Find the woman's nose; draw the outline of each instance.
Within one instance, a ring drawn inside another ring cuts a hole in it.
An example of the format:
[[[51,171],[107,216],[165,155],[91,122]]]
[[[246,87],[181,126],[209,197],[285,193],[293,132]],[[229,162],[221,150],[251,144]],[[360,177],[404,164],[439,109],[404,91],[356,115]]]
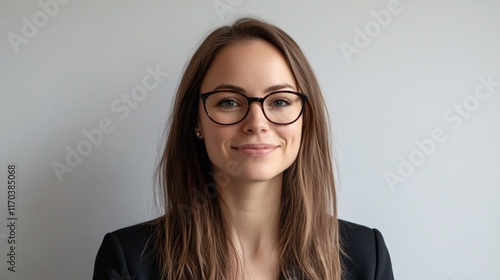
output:
[[[266,117],[263,110],[262,105],[258,102],[252,102],[249,106],[249,110],[248,114],[244,120],[243,129],[246,133],[251,132],[255,133],[264,132],[269,129],[269,122]]]

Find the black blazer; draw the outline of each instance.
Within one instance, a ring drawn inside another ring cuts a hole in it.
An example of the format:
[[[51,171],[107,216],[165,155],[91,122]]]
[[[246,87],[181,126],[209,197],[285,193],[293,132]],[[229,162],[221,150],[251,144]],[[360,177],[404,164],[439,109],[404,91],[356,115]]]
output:
[[[144,280],[159,279],[159,271],[152,248],[153,244],[147,242],[153,231],[152,225],[145,223],[125,228],[106,234],[96,257],[93,278],[95,280]],[[382,236],[378,230],[345,221],[339,219],[339,227],[342,246],[348,258],[342,256],[342,264],[344,268],[344,280],[394,280],[390,257]]]

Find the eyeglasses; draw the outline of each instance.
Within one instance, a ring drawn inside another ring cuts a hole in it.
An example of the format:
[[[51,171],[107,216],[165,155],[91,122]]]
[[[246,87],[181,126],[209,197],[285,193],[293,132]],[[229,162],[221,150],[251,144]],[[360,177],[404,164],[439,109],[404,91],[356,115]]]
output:
[[[248,114],[250,110],[250,103],[255,102],[260,103],[263,113],[267,120],[274,124],[281,125],[286,125],[291,124],[298,120],[304,110],[304,106],[307,100],[307,95],[298,92],[288,91],[279,91],[273,92],[263,97],[249,97],[240,92],[229,90],[217,90],[215,91],[200,94],[207,116],[214,122],[221,125],[232,125],[241,122]]]

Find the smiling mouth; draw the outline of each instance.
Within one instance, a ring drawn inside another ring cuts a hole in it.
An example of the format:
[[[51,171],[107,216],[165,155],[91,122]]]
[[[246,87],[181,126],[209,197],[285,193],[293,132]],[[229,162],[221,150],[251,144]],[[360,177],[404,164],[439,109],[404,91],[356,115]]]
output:
[[[234,149],[240,153],[245,155],[252,156],[262,156],[267,155],[271,153],[278,148],[278,146],[272,145],[263,144],[259,144],[257,145],[245,145],[234,147],[232,148]]]

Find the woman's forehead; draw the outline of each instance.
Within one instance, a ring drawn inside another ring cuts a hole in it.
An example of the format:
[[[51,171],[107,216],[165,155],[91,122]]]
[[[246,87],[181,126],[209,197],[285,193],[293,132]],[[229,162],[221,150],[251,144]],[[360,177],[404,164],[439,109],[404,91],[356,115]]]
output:
[[[262,92],[271,87],[279,85],[288,84],[294,89],[296,88],[295,79],[287,61],[280,51],[273,45],[263,40],[257,39],[233,43],[223,48],[217,55],[208,70],[202,82],[201,88],[201,92],[214,90],[221,85],[230,85],[244,89],[246,91],[257,91]]]

